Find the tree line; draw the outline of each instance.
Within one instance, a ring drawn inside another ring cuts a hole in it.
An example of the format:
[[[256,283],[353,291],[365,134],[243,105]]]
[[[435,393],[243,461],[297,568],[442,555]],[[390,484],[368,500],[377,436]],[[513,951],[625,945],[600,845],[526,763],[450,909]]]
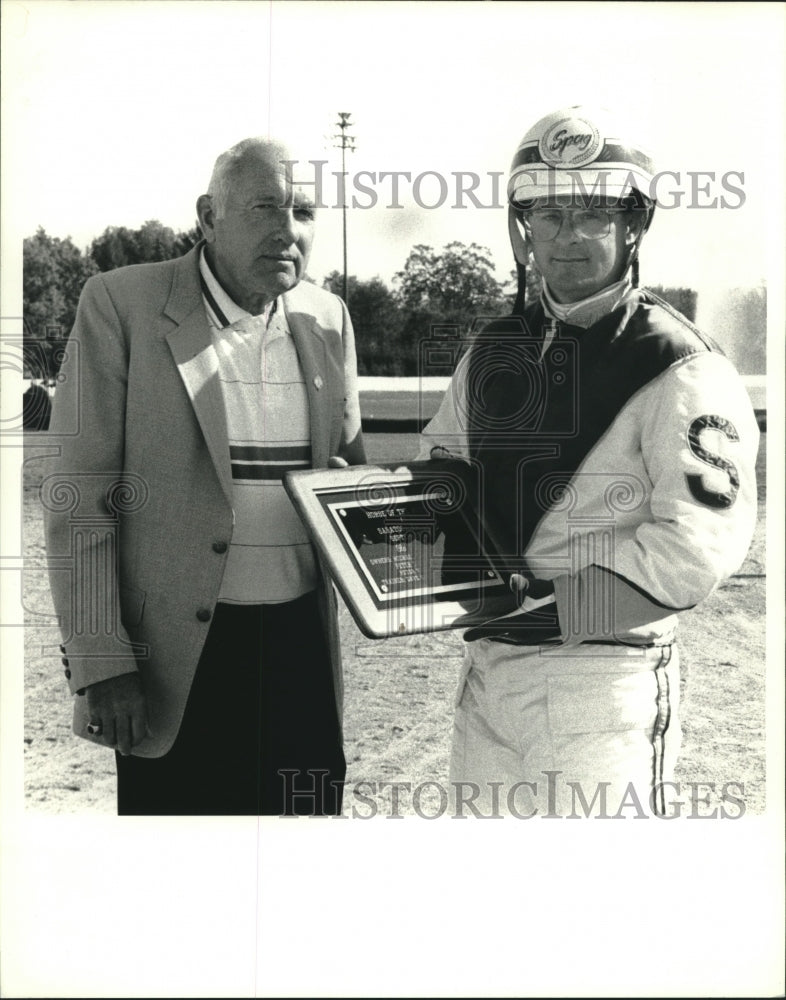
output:
[[[504,278],[497,277],[489,249],[474,243],[452,242],[438,250],[422,243],[412,248],[401,271],[394,275],[390,286],[378,277],[365,280],[349,275],[346,296],[355,331],[359,374],[393,376],[450,373],[450,364],[441,369],[422,370],[422,345],[426,338],[464,336],[479,319],[510,314],[517,288],[514,270]],[[73,325],[81,287],[90,275],[130,264],[167,260],[183,255],[201,239],[198,228],[178,233],[154,219],[135,229],[110,226],[83,252],[67,237],[62,239],[48,235],[42,227],[23,243],[23,306],[26,338],[35,341],[37,366],[44,365],[48,375],[56,375],[57,343],[67,337]],[[652,288],[690,320],[695,319],[696,293],[689,288]],[[321,286],[341,296],[344,276],[336,269],[325,277]],[[533,268],[527,270],[527,296],[530,300],[540,294],[540,280]]]
[[[124,227],[107,227],[83,253],[68,236],[63,239],[48,235],[41,226],[34,235],[23,240],[23,306],[25,327],[31,337],[42,340],[58,340],[67,337],[73,325],[80,292],[86,280],[94,274],[131,264],[166,260],[181,256],[194,246],[200,237],[198,228],[176,233],[156,220],[151,220],[135,230]]]

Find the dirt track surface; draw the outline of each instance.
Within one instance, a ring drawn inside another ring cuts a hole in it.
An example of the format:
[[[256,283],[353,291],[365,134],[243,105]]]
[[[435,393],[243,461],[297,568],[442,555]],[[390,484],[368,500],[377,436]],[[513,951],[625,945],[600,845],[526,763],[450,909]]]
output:
[[[697,608],[681,615],[680,641],[683,670],[683,742],[677,777],[680,783],[703,783],[699,796],[707,813],[719,802],[720,791],[729,781],[744,784],[745,813],[761,814],[765,806],[765,434],[758,461],[760,514],[752,547],[740,571]],[[370,781],[377,794],[362,786],[364,796],[375,804],[362,804],[361,815],[391,813],[390,790],[379,790],[380,782],[406,782],[413,789],[427,782],[446,782],[454,694],[464,645],[459,632],[376,641],[364,638],[343,606],[341,616],[346,681],[345,740],[349,787]],[[34,459],[39,450],[28,443],[24,490],[25,605],[26,609],[24,743],[26,808],[47,813],[114,813],[114,765],[111,753],[91,746],[71,735],[71,701],[60,665],[57,630],[39,624],[53,613],[47,580],[38,488],[40,462]],[[368,461],[388,461],[413,455],[412,437],[371,435]],[[418,806],[422,815],[432,815],[440,809],[433,788],[424,787]],[[415,815],[411,795],[402,791],[398,807],[402,815]],[[354,804],[352,794],[347,796],[347,810]]]

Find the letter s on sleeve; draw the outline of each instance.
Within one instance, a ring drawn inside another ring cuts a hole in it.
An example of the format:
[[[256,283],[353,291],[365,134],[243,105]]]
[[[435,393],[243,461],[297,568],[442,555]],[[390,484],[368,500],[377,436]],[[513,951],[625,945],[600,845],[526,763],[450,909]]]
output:
[[[692,422],[688,431],[688,443],[691,451],[697,459],[713,468],[724,471],[728,478],[729,488],[723,492],[706,487],[703,475],[686,473],[688,487],[695,500],[706,506],[717,509],[725,509],[733,506],[739,489],[740,481],[738,470],[732,462],[710,451],[703,446],[700,439],[703,431],[713,429],[722,432],[730,441],[739,442],[738,432],[731,422],[717,415],[703,415]]]

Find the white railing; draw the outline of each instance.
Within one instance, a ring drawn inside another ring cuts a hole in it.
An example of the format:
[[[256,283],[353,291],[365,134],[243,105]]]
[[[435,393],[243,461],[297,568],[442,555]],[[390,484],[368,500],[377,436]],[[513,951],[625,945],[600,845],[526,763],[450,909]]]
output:
[[[359,391],[362,393],[398,391],[415,393],[420,392],[444,392],[450,380],[447,376],[422,377],[417,376],[407,377],[393,377],[359,376]],[[766,410],[767,375],[741,376],[749,394],[754,408],[758,410]]]

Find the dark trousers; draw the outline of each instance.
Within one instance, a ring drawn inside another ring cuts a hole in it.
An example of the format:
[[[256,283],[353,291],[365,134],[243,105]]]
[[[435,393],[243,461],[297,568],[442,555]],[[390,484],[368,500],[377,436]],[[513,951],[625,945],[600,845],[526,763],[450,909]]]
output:
[[[162,758],[116,757],[118,780],[118,815],[339,815],[346,769],[337,714],[331,668],[314,593],[294,601],[276,605],[249,606],[217,605],[191,690],[181,728],[172,749]]]

